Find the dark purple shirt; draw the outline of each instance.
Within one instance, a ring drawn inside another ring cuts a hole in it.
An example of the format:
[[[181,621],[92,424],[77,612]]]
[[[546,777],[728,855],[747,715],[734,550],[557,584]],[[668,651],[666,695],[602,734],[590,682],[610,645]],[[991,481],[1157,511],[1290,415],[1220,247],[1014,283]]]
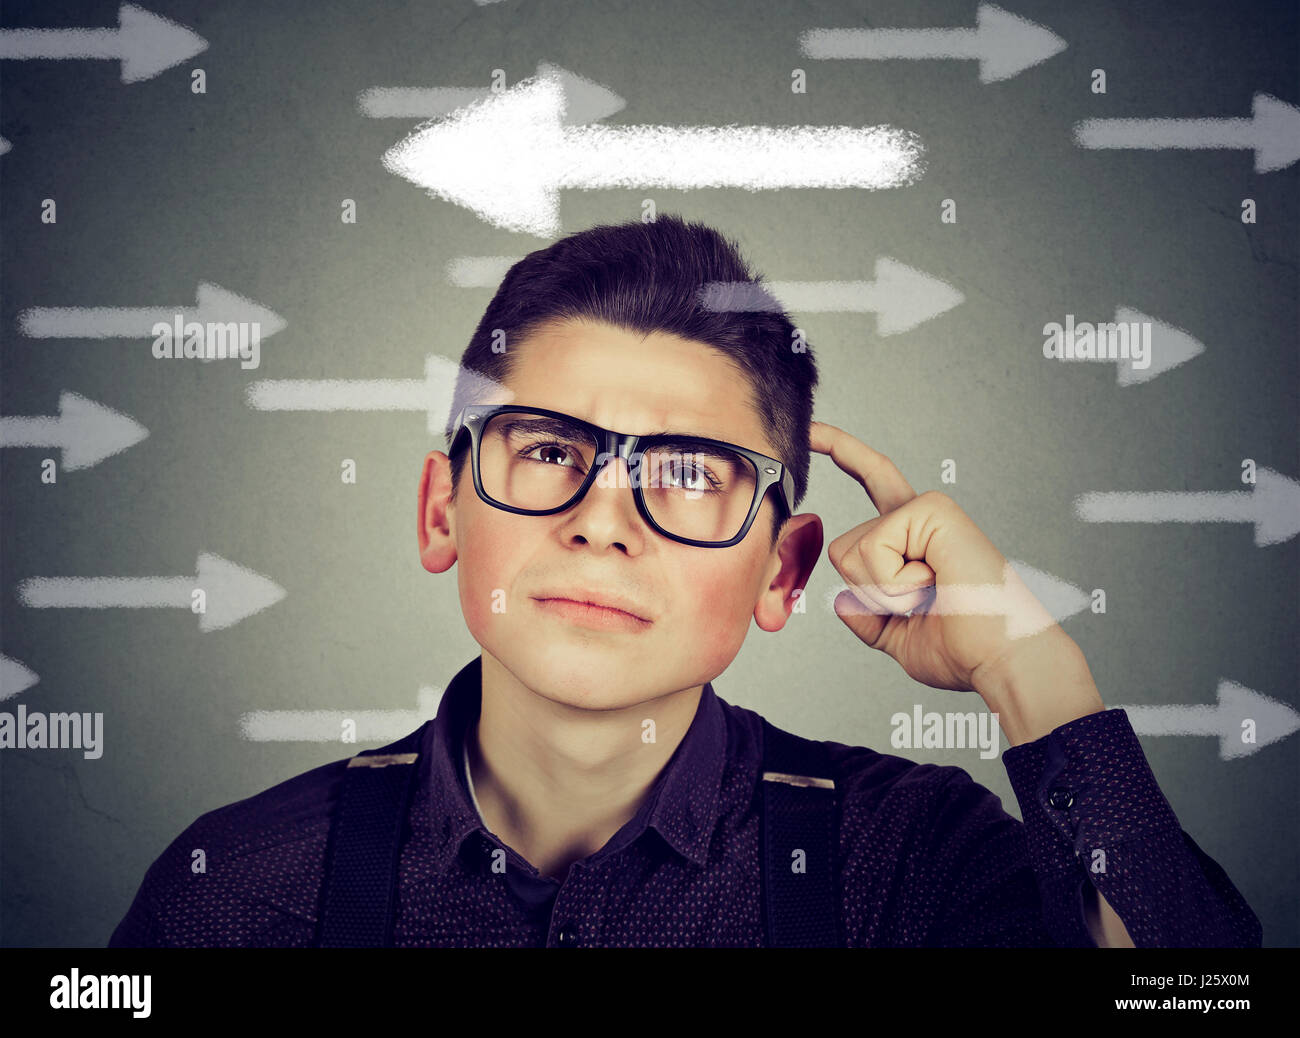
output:
[[[1064,724],[1042,738],[1004,751],[1002,758],[1025,820],[1006,814],[999,799],[959,767],[932,765],[828,740],[843,812],[836,863],[841,879],[844,929],[849,946],[1092,946],[1080,902],[1084,884],[1091,882],[1114,908],[1137,946],[1260,946],[1261,924],[1221,868],[1182,831],[1122,710],[1108,710]],[[470,798],[463,763],[463,734],[480,710],[481,656],[456,673],[423,735],[419,781],[410,810],[410,835],[401,852],[396,946],[763,946],[764,932],[759,910],[760,715],[724,701],[706,683],[692,724],[635,815],[599,851],[572,865],[562,883],[547,878],[485,828]],[[108,946],[309,946],[313,935],[330,814],[341,787],[346,758],[300,774],[261,793],[199,816],[154,862]],[[192,851],[206,851],[206,873],[191,872]],[[491,868],[496,851],[504,852],[506,872]]]

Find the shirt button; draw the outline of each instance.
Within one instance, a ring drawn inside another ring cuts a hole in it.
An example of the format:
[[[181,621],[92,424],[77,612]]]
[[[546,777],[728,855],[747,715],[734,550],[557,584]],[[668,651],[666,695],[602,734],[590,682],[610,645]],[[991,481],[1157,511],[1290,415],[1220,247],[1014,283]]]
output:
[[[572,922],[567,921],[562,924],[557,933],[557,938],[558,944],[562,947],[572,947],[577,945],[577,938],[576,929]]]
[[[1051,791],[1048,800],[1049,804],[1054,808],[1061,810],[1065,810],[1072,806],[1074,799],[1072,794],[1067,790],[1058,788]]]

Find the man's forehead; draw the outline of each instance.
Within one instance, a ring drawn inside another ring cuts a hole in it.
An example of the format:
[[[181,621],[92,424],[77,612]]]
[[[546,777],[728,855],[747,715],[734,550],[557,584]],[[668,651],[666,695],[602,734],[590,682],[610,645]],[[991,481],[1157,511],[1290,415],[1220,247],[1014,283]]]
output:
[[[563,413],[614,431],[648,436],[667,434],[701,437],[731,442],[761,450],[766,440],[755,420],[727,420],[716,413],[705,414],[679,409],[656,409],[643,399],[617,399],[607,394],[599,397],[541,394],[524,392],[517,394],[514,406],[534,406]]]
[[[771,454],[772,449],[756,410],[747,377],[732,361],[703,344],[675,343],[672,348],[641,352],[626,351],[628,332],[600,325],[540,334],[516,354],[507,382],[515,406],[535,406],[568,414],[610,430],[641,435],[680,434],[727,441]]]

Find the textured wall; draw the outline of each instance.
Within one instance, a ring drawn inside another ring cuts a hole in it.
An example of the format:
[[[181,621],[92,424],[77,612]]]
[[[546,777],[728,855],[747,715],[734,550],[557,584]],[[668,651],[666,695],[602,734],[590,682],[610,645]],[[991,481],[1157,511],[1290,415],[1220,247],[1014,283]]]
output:
[[[1294,4],[1018,2],[1012,12],[1060,35],[1067,49],[1006,79],[982,85],[973,60],[816,60],[799,52],[806,28],[974,26],[975,3],[442,2],[158,2],[149,6],[209,42],[202,54],[141,81],[123,84],[117,60],[0,60],[0,133],[13,147],[0,160],[0,414],[53,416],[67,390],[133,418],[150,436],[97,464],[41,482],[48,446],[0,449],[0,651],[40,677],[0,708],[103,713],[103,754],[12,748],[0,754],[4,945],[103,945],[156,854],[196,816],[353,750],[337,744],[242,739],[239,719],[251,710],[415,709],[421,686],[438,689],[479,650],[462,621],[454,574],[429,575],[416,558],[415,495],[423,454],[442,445],[418,412],[272,412],[249,407],[244,389],[260,379],[422,379],[426,354],[457,359],[492,291],[450,284],[445,265],[459,256],[522,255],[547,239],[504,230],[387,172],[380,159],[418,120],[363,116],[357,97],[375,86],[487,87],[498,68],[511,86],[550,61],[609,88],[628,102],[606,125],[888,125],[916,133],[925,147],[925,174],[908,186],[877,190],[626,187],[561,193],[562,232],[641,216],[643,202],[718,226],[774,281],[870,280],[885,256],[958,290],[965,302],[906,331],[882,335],[874,313],[797,313],[824,375],[815,413],[891,456],[916,489],[951,493],[1004,553],[1108,600],[1105,614],[1082,611],[1062,623],[1084,651],[1107,704],[1212,704],[1221,678],[1296,703],[1297,541],[1256,547],[1249,523],[1089,524],[1074,515],[1075,497],[1096,490],[1242,491],[1242,459],[1297,478],[1297,169],[1256,172],[1250,150],[1086,150],[1071,139],[1076,122],[1096,117],[1249,117],[1256,92],[1300,103]],[[821,604],[839,577],[823,558],[808,589],[809,610],[773,636],[757,628],[715,689],[799,733],[888,751],[894,712],[980,706],[977,697],[926,689],[858,640]],[[1183,826],[1221,863],[1263,921],[1267,945],[1297,944],[1297,738],[1223,761],[1213,737],[1144,736],[1148,758]],[[24,335],[29,308],[193,307],[200,282],[216,284],[275,311],[286,326],[261,343],[260,367],[154,358],[150,338]],[[233,626],[205,632],[188,609],[34,609],[20,600],[19,583],[37,577],[192,577],[202,551],[263,574],[286,596]],[[1198,339],[1205,352],[1144,384],[1120,385],[1115,364],[1064,364],[1042,356],[1045,323],[1112,320],[1117,306],[1137,309]],[[876,514],[859,486],[818,455],[803,510],[821,514],[829,539]],[[116,4],[5,2],[4,27],[110,27]],[[962,765],[1019,813],[1000,761],[965,750],[909,750],[907,757]],[[340,480],[342,459],[356,460],[356,485]],[[1242,200],[1254,199],[1257,223],[1242,223]],[[955,461],[957,482],[940,483],[944,459]],[[42,222],[43,200],[56,200],[57,223]],[[791,70],[803,68],[808,90],[792,92]],[[1106,70],[1106,93],[1093,92],[1093,69]],[[357,222],[339,219],[350,197]]]

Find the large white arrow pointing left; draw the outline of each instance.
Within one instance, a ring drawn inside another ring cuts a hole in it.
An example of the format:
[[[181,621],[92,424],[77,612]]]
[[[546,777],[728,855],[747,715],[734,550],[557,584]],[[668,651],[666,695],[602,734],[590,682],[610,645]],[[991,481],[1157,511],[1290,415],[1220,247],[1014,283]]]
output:
[[[885,125],[874,127],[822,126],[570,126],[564,124],[564,88],[553,72],[525,79],[508,90],[465,107],[442,120],[423,125],[383,155],[384,167],[428,190],[430,194],[466,207],[500,228],[551,237],[560,233],[559,192],[560,188],[648,187],[693,188],[735,186],[751,190],[787,188],[883,188],[909,185],[922,175],[922,147],[917,135]]]

